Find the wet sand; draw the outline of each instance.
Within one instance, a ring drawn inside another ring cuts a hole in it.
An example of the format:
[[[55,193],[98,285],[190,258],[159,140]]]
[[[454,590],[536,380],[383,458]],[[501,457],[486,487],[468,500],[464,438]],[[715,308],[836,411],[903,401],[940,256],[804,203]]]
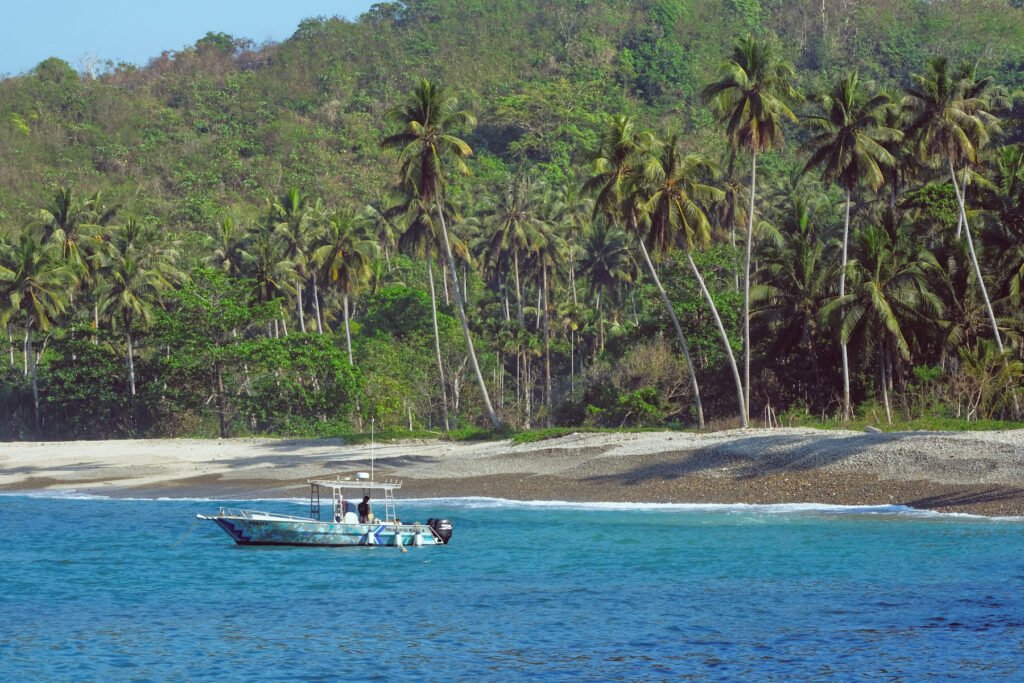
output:
[[[657,432],[634,434],[582,433],[524,445],[501,442],[460,443],[416,440],[371,446],[348,446],[338,439],[310,440],[237,439],[229,440],[155,440],[0,444],[0,492],[67,491],[117,497],[203,497],[223,500],[304,496],[306,479],[370,471],[372,458],[375,478],[392,477],[403,481],[402,498],[484,496],[517,500],[695,503],[822,503],[848,505],[906,505],[917,508],[998,516],[1024,516],[1024,431],[958,433],[914,432],[878,434],[789,429],[705,433]]]

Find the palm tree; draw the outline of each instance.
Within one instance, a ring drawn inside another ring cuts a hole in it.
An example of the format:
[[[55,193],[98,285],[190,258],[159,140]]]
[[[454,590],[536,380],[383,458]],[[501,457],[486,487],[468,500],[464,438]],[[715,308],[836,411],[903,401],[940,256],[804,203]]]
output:
[[[225,215],[217,225],[217,229],[215,246],[209,261],[215,266],[231,276],[239,276],[243,273],[245,251],[248,244],[248,236],[238,229],[233,218]]]
[[[301,333],[306,331],[304,318],[303,291],[306,281],[310,275],[309,260],[311,243],[314,239],[315,221],[319,213],[319,206],[314,206],[310,196],[302,193],[293,186],[280,198],[271,204],[270,210],[275,220],[275,229],[282,241],[284,257],[292,262],[295,275],[294,284],[296,296],[296,311]],[[318,331],[322,332],[322,325],[319,313],[319,299],[314,278],[314,292]]]
[[[815,167],[822,167],[822,179],[825,184],[837,183],[845,192],[844,224],[839,275],[839,298],[845,297],[851,207],[853,191],[862,184],[876,191],[884,182],[883,168],[893,166],[896,161],[883,144],[901,140],[903,133],[884,124],[886,114],[894,107],[885,94],[877,94],[869,98],[860,90],[858,74],[855,70],[838,81],[831,92],[820,99],[823,114],[806,117],[805,123],[817,133],[803,147],[812,154],[804,167],[804,173]],[[840,340],[843,383],[843,419],[848,420],[852,415],[849,369],[846,343]]]
[[[537,194],[534,185],[529,178],[520,177],[511,180],[494,208],[488,212],[489,227],[493,232],[487,246],[488,258],[492,264],[508,263],[510,256],[514,283],[518,320],[521,328],[525,326],[523,310],[523,290],[521,282],[522,258],[527,254],[533,252],[542,245],[543,237],[540,231],[536,211]]]
[[[823,382],[818,361],[819,351],[814,344],[818,334],[818,314],[831,292],[829,285],[832,274],[825,257],[825,244],[818,234],[815,219],[816,212],[813,201],[802,195],[792,197],[789,214],[779,231],[771,231],[762,254],[765,265],[766,280],[762,286],[753,288],[752,299],[758,310],[755,315],[767,323],[774,341],[768,351],[773,357],[780,357],[798,348],[805,359],[809,357],[818,403],[822,402]]]
[[[633,282],[635,268],[629,249],[627,233],[607,221],[599,220],[593,222],[592,227],[584,236],[581,260],[579,262],[579,274],[588,280],[588,294],[595,300],[599,324],[599,342],[602,352],[604,348],[604,327],[602,309],[602,302],[610,300],[622,285]]]
[[[246,248],[242,253],[245,275],[255,281],[257,300],[261,303],[266,303],[279,297],[296,278],[294,266],[290,260],[284,257],[282,241],[271,224],[253,233]],[[287,336],[287,327],[283,316],[281,320],[285,325],[283,332]],[[277,319],[272,325],[277,329]]]
[[[850,293],[829,302],[822,310],[824,317],[838,313],[841,339],[847,342],[856,337],[864,351],[863,359],[867,361],[873,350],[877,361],[878,382],[888,421],[892,423],[887,388],[892,384],[893,359],[897,356],[909,361],[912,350],[911,324],[938,317],[943,310],[942,303],[930,288],[927,275],[939,266],[931,252],[914,244],[908,228],[891,210],[886,209],[878,224],[867,225],[857,236],[857,258],[850,262],[852,284]]]
[[[398,248],[403,252],[426,260],[434,338],[435,355],[442,401],[442,416],[445,433],[450,429],[447,388],[441,352],[437,310],[437,298],[433,270],[434,255],[443,251],[443,245],[434,219],[431,205],[420,197],[407,197],[404,204],[395,204],[389,212],[389,220],[392,215],[401,215],[404,228],[399,234],[397,242]]]
[[[324,222],[323,245],[313,252],[312,259],[320,270],[326,282],[333,283],[341,296],[349,362],[354,366],[349,319],[349,298],[353,292],[368,281],[371,273],[371,265],[377,249],[377,242],[367,237],[365,216],[358,214],[350,207],[344,207],[327,215]]]
[[[999,119],[989,111],[991,104],[985,93],[991,84],[991,79],[978,80],[966,77],[969,71],[965,71],[958,77],[949,72],[946,58],[936,58],[930,62],[927,73],[914,76],[914,85],[906,89],[903,105],[911,120],[906,134],[913,139],[918,156],[923,162],[934,159],[945,160],[953,186],[977,283],[981,291],[998,350],[1003,351],[999,328],[982,275],[968,221],[963,197],[956,176],[955,167],[976,161],[978,150],[988,142],[991,135],[999,131]]]
[[[489,420],[496,429],[501,424],[493,408],[476,355],[465,309],[449,235],[442,208],[445,162],[450,159],[458,172],[469,173],[464,161],[473,151],[466,142],[454,134],[458,129],[474,127],[476,120],[470,112],[459,109],[457,99],[448,95],[442,87],[423,79],[415,87],[406,103],[389,112],[389,118],[403,127],[402,132],[386,137],[381,143],[386,147],[400,149],[401,175],[406,191],[434,205],[441,229],[444,251],[470,358]]]
[[[637,168],[638,159],[643,150],[653,145],[655,138],[648,132],[637,132],[632,117],[618,115],[608,118],[602,132],[600,146],[593,161],[594,173],[585,183],[584,189],[595,194],[594,216],[602,213],[615,224],[623,215],[624,201],[629,192],[629,183],[639,172]],[[697,420],[699,429],[704,427],[704,416],[695,369],[686,341],[673,306],[660,280],[643,239],[638,239],[637,243],[647,269],[675,328],[681,351],[687,363]],[[631,212],[626,218],[630,228],[635,228],[635,213]]]
[[[114,230],[109,247],[100,257],[100,270],[103,282],[96,290],[99,312],[117,321],[122,327],[126,342],[126,359],[130,396],[136,396],[135,353],[135,333],[138,328],[147,326],[152,322],[163,293],[172,288],[174,282],[182,277],[173,264],[178,256],[175,250],[159,243],[157,230],[130,218],[123,226]]]
[[[568,267],[570,248],[562,233],[567,226],[566,218],[562,211],[562,206],[554,192],[547,192],[541,198],[538,214],[537,225],[540,238],[533,259],[535,267],[540,270],[540,282],[544,343],[545,369],[545,405],[547,409],[546,420],[549,427],[552,403],[551,354],[551,291],[564,275]]]
[[[698,154],[681,154],[679,138],[673,137],[661,146],[659,154],[649,154],[644,165],[643,176],[637,184],[633,201],[638,203],[637,209],[645,219],[646,234],[637,234],[642,244],[645,240],[656,255],[665,254],[678,244],[683,247],[689,264],[715,320],[735,381],[741,426],[745,428],[748,424],[745,394],[728,336],[713,299],[691,254],[694,245],[710,243],[710,224],[702,206],[724,198],[724,192],[701,182],[701,178],[712,173],[708,159]]]
[[[25,337],[24,349],[26,372],[31,378],[36,432],[40,432],[39,393],[34,345],[34,332],[47,332],[55,318],[66,310],[76,280],[74,271],[64,260],[60,246],[52,241],[40,240],[34,230],[26,229],[20,236],[17,244],[6,250],[0,270],[0,291],[1,295],[0,322],[6,325],[13,320],[22,324]]]
[[[704,88],[701,94],[706,101],[714,101],[723,121],[727,122],[727,136],[731,150],[748,149],[752,158],[745,264],[743,321],[744,327],[744,371],[745,417],[749,419],[750,373],[751,342],[750,337],[750,293],[751,259],[755,213],[757,163],[758,153],[769,151],[783,142],[782,124],[785,119],[795,122],[796,118],[785,102],[798,96],[791,82],[794,76],[792,66],[777,57],[771,45],[748,35],[736,44],[732,58],[721,66],[719,79]]]

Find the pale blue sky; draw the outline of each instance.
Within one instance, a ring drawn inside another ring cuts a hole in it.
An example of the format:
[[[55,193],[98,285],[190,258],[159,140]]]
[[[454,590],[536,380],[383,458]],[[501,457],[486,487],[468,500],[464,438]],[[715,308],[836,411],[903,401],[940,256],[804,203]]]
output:
[[[165,50],[177,51],[193,44],[208,32],[223,32],[238,38],[249,38],[258,44],[267,40],[281,41],[291,36],[302,19],[319,16],[355,19],[378,0],[11,0],[6,0],[4,18],[0,22],[0,76],[23,74],[48,57],[59,57],[81,71],[85,55],[100,60],[124,61],[142,66]]]

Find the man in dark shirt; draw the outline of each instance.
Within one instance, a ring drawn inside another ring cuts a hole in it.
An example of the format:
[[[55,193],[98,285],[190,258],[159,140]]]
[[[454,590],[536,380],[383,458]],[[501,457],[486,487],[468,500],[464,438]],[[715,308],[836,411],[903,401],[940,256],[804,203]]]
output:
[[[372,517],[372,514],[369,502],[369,496],[364,496],[363,501],[358,505],[359,523],[369,523]]]

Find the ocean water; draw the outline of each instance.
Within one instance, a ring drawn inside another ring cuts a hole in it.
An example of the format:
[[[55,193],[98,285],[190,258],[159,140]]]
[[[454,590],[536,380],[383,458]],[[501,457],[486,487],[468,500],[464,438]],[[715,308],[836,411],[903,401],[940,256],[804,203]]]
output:
[[[230,501],[121,500],[1,496],[0,501],[0,680],[149,681],[183,680],[254,681],[417,680],[972,681],[1024,681],[1024,521],[936,515],[897,508],[634,506],[523,504],[477,499],[398,501],[403,520],[445,515],[455,524],[452,543],[447,547],[318,549],[238,547],[214,524],[193,519]],[[301,515],[306,507],[298,501],[258,501],[244,506]]]

